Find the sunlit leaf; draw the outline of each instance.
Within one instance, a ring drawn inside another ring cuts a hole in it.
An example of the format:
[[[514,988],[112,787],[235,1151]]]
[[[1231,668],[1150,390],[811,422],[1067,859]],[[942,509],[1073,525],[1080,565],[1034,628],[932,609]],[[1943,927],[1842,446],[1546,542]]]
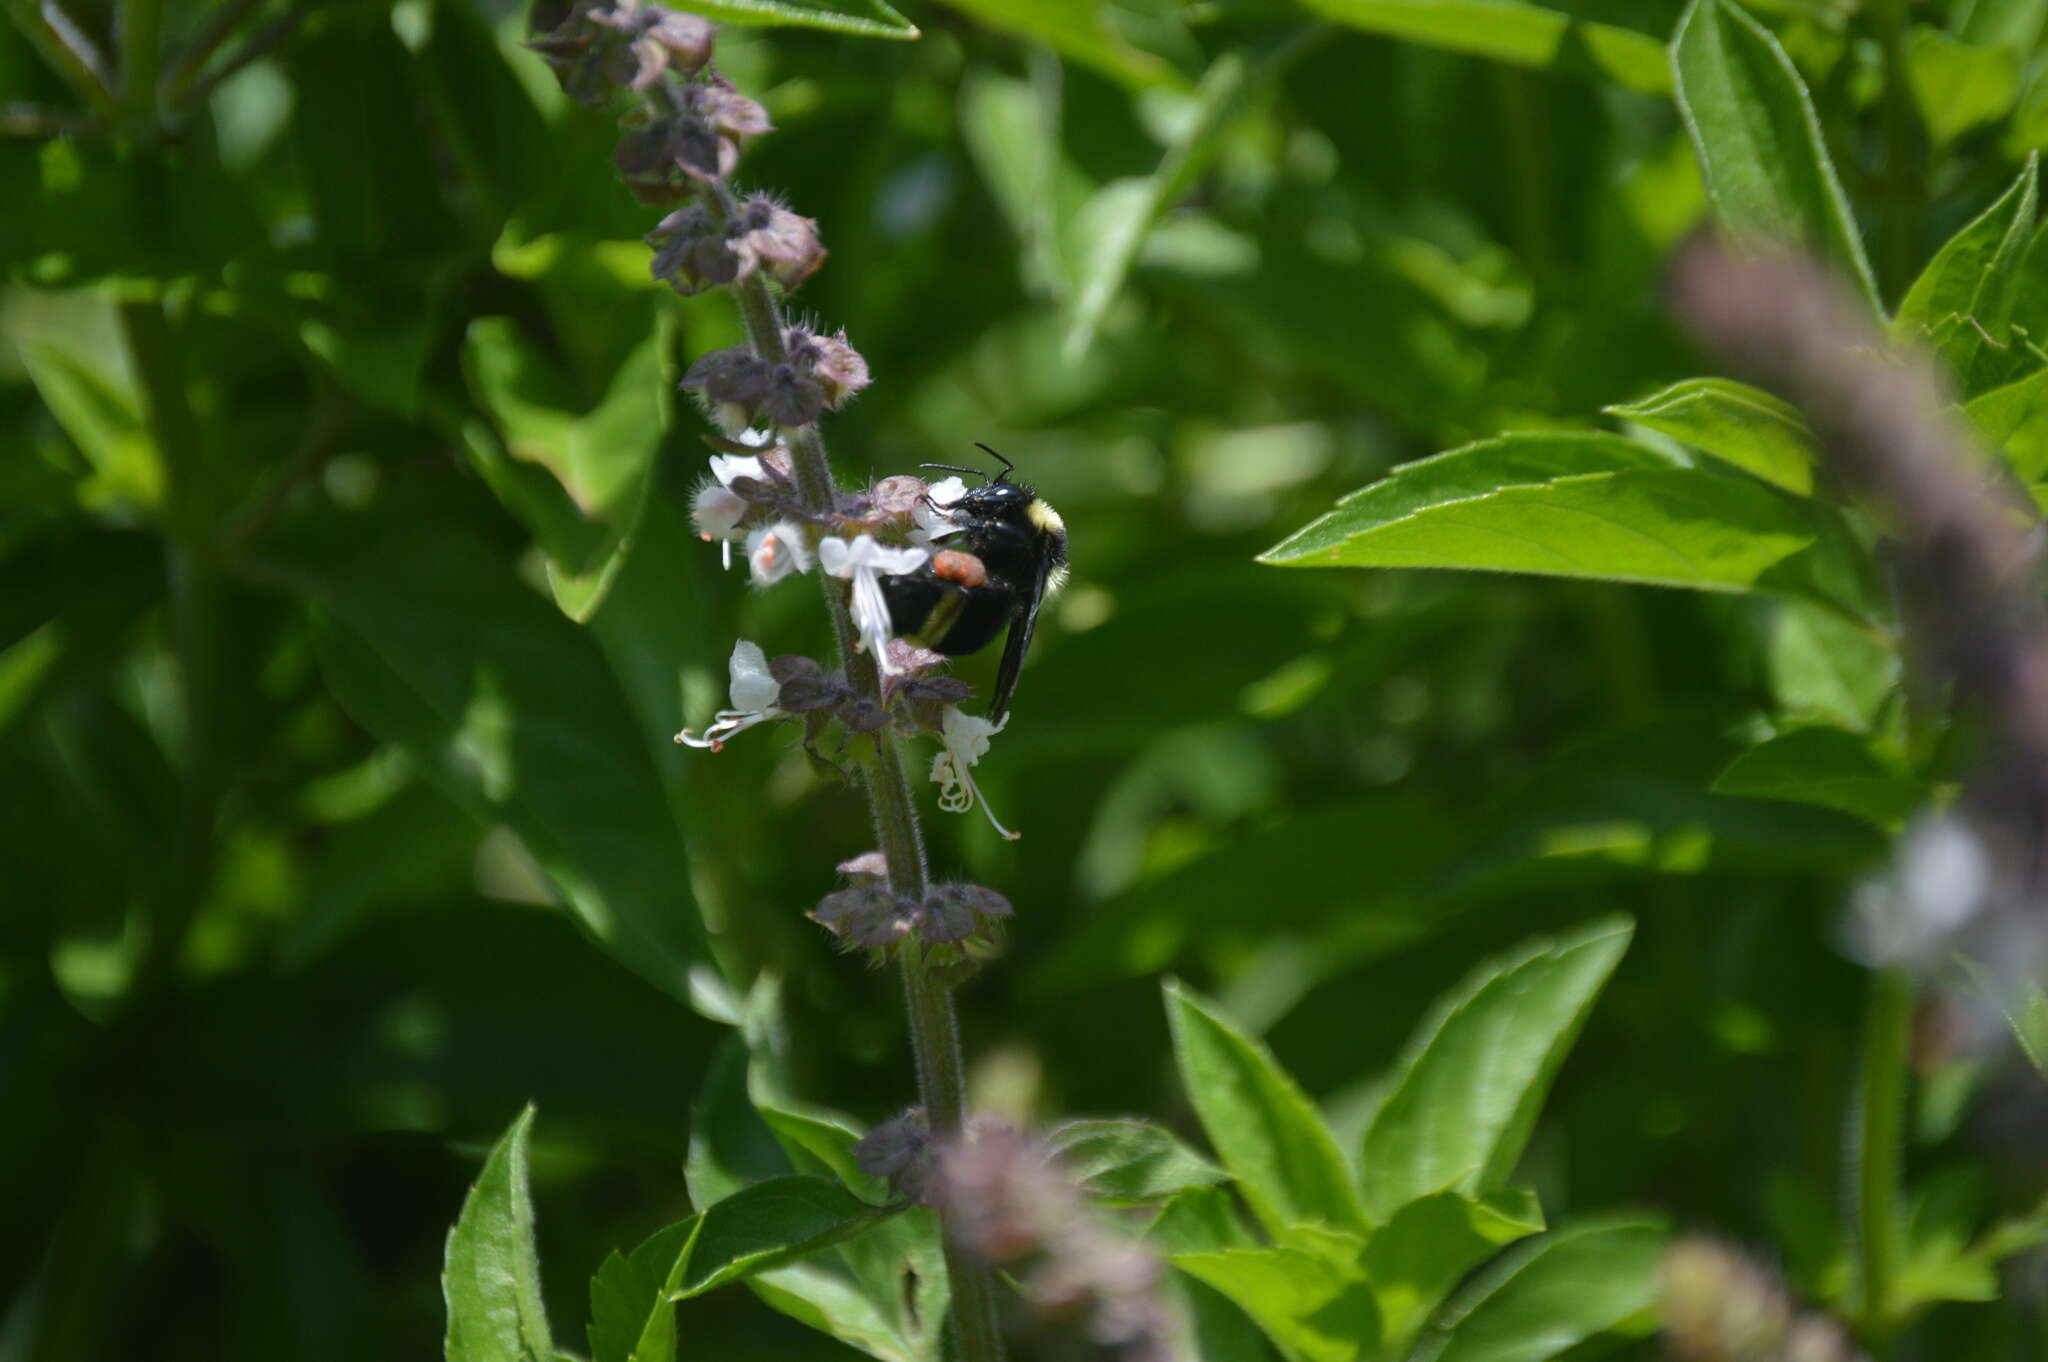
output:
[[[447,1314],[445,1362],[555,1362],[555,1351],[543,1304],[534,1235],[534,1215],[528,1184],[528,1144],[534,1112],[530,1106],[517,1117],[492,1150],[447,1240],[442,1282]]]
[[[1657,1269],[1668,1234],[1660,1221],[1618,1219],[1580,1222],[1511,1249],[1500,1262],[1482,1272],[1431,1322],[1411,1356],[1414,1362],[1544,1362],[1601,1333],[1646,1334],[1655,1326],[1650,1314],[1657,1298]]]
[[[1350,1362],[1373,1353],[1379,1341],[1378,1311],[1371,1288],[1356,1259],[1361,1243],[1348,1235],[1323,1233],[1314,1249],[1292,1246],[1175,1254],[1173,1264],[1226,1296],[1254,1320],[1290,1362]]]
[[[1332,511],[1260,555],[1260,561],[1287,566],[1450,568],[1589,578],[1716,591],[1782,590],[1804,595],[1813,585],[1790,561],[1821,538],[1822,527],[1801,505],[1755,483],[1670,465],[1656,453],[1613,436],[1523,433],[1483,441],[1402,467],[1380,482],[1349,495]]]
[[[1857,226],[1828,154],[1810,94],[1777,39],[1729,0],[1692,0],[1673,40],[1678,102],[1702,166],[1709,194],[1723,222],[1738,234],[1807,246],[1842,270],[1876,309],[1877,291]]]
[[[1813,467],[1818,454],[1816,439],[1795,407],[1762,390],[1725,378],[1686,379],[1638,402],[1606,407],[1607,413],[1663,433],[1801,496],[1811,492]]]
[[[813,28],[850,35],[905,40],[920,38],[920,30],[884,0],[687,0],[676,7],[729,23]]]
[[[1552,1080],[1591,1009],[1594,1000],[1628,946],[1634,928],[1627,920],[1608,919],[1555,940],[1537,940],[1504,959],[1481,965],[1425,1019],[1394,1068],[1387,1095],[1376,1111],[1364,1139],[1361,1163],[1366,1212],[1383,1224],[1406,1204],[1448,1189],[1477,1198],[1503,1189],[1528,1139]]]
[[[1263,1046],[1233,1025],[1210,1003],[1175,983],[1166,986],[1166,1003],[1183,1084],[1222,1163],[1238,1179],[1241,1192],[1272,1235],[1283,1236],[1288,1227],[1320,1224],[1359,1229],[1364,1223],[1349,1169],[1315,1107]]]
[[[1330,19],[1373,33],[1522,66],[1586,70],[1641,94],[1669,94],[1672,88],[1671,70],[1661,40],[1631,29],[1580,19],[1557,10],[1513,0],[1306,0],[1307,6]]]
[[[1166,1129],[1139,1121],[1121,1120],[1085,1120],[1065,1123],[1050,1132],[1047,1142],[1063,1169],[1092,1194],[1115,1201],[1144,1202],[1164,1200],[1188,1188],[1227,1182],[1230,1176],[1188,1148]]]

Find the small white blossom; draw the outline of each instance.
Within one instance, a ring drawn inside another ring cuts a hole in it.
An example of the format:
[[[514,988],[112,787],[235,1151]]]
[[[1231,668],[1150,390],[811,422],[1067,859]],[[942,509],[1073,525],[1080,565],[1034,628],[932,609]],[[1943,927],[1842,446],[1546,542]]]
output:
[[[783,711],[776,706],[781,686],[770,673],[764,651],[756,644],[740,639],[735,645],[729,663],[729,692],[732,708],[718,712],[704,734],[699,737],[686,728],[675,735],[675,742],[719,752],[727,739],[757,724],[782,717]]]
[[[939,806],[949,812],[964,813],[979,803],[995,830],[1006,840],[1017,840],[1022,834],[1005,829],[996,818],[972,777],[971,769],[988,750],[991,737],[1002,729],[1008,718],[996,723],[964,713],[957,706],[947,705],[942,713],[942,739],[945,749],[934,758],[930,779],[941,786]]]
[[[793,573],[807,572],[812,565],[812,556],[801,527],[786,520],[748,533],[746,540],[746,556],[754,585],[765,588]]]
[[[715,540],[722,541],[723,566],[730,568],[731,543],[740,536],[739,523],[750,509],[745,501],[721,483],[707,482],[697,492],[693,501],[692,518],[701,538],[708,542]]]
[[[712,454],[709,459],[712,472],[721,485],[729,487],[734,480],[741,477],[764,481],[768,476],[759,457],[721,454]]]
[[[892,674],[896,670],[886,645],[894,629],[879,580],[879,575],[911,572],[924,565],[929,556],[924,548],[900,548],[882,545],[871,536],[863,533],[850,542],[836,536],[823,538],[818,545],[819,562],[826,574],[851,579],[853,615],[865,649],[874,657],[883,672]]]
[[[934,540],[957,532],[959,527],[948,510],[966,494],[967,487],[959,476],[950,476],[929,486],[925,494],[913,508],[912,513],[915,524],[908,534],[914,544],[929,547]]]

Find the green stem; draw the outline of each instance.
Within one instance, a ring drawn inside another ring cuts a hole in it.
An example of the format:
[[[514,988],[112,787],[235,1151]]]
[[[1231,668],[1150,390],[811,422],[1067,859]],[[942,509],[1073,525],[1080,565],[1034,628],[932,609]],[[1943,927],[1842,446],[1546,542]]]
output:
[[[1872,8],[1882,60],[1883,94],[1880,113],[1884,161],[1879,256],[1880,293],[1889,305],[1901,298],[1912,276],[1915,231],[1918,214],[1919,179],[1912,164],[1914,116],[1906,68],[1907,0],[1878,0]]]
[[[94,111],[110,122],[118,119],[121,109],[99,50],[53,0],[9,0],[9,13],[32,46]]]
[[[899,954],[920,1101],[931,1133],[942,1142],[957,1139],[965,1127],[966,1081],[951,988],[933,976],[911,951]],[[921,901],[927,889],[922,836],[914,802],[896,740],[886,730],[877,734],[863,765],[863,784],[895,894]],[[949,1233],[942,1239],[952,1293],[951,1311],[962,1362],[1001,1362],[1005,1352],[999,1328],[994,1275],[987,1264],[959,1247]],[[764,277],[758,272],[732,285],[748,340],[757,356],[772,363],[787,363],[786,323]],[[843,584],[822,577],[838,662],[859,695],[880,702],[880,681],[876,660],[855,647],[857,635]],[[815,513],[831,508],[835,491],[827,453],[815,425],[783,430],[803,505]],[[719,182],[706,197],[707,206],[722,223],[738,209],[728,188]]]
[[[1858,1088],[1856,1151],[1856,1201],[1859,1280],[1859,1327],[1866,1343],[1875,1353],[1884,1351],[1890,1331],[1894,1272],[1896,1265],[1906,1080],[1913,995],[1910,977],[1902,968],[1888,967],[1871,975]]]
[[[131,117],[142,119],[154,112],[161,61],[161,34],[162,0],[122,0],[117,11],[117,28],[120,53],[121,99]]]

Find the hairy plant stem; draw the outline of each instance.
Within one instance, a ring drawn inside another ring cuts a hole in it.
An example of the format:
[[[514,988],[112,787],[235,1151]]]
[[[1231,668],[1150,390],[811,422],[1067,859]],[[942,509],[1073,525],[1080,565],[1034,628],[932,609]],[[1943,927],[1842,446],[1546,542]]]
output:
[[[898,956],[920,1100],[930,1132],[942,1143],[957,1138],[964,1128],[966,1080],[951,988],[928,971],[916,952],[902,951]],[[874,735],[861,762],[862,783],[894,893],[918,901],[928,889],[921,829],[898,741],[886,728]],[[1004,1352],[997,1316],[994,1274],[986,1263],[960,1249],[949,1233],[943,1236],[958,1353],[963,1362],[1001,1362]],[[837,662],[858,694],[879,703],[881,694],[877,659],[859,650],[846,584],[819,574],[834,633]],[[731,285],[749,341],[757,356],[771,363],[787,363],[786,325],[779,306],[761,272]],[[814,425],[783,430],[800,496],[807,510],[820,513],[833,507],[835,489],[825,446]],[[705,196],[707,207],[720,224],[730,220],[739,206],[722,181]]]
[[[1877,970],[1871,975],[1857,1093],[1856,1198],[1860,1334],[1873,1355],[1883,1357],[1888,1351],[1893,1278],[1896,1264],[1900,1176],[1910,1024],[1913,1000],[1910,976],[1897,966]]]

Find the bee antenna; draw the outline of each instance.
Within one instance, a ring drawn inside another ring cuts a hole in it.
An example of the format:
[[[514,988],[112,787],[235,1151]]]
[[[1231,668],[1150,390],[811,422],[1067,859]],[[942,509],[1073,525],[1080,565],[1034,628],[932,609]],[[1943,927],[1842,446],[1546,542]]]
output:
[[[1005,456],[984,443],[977,441],[976,446],[996,459],[1003,464],[1003,471],[992,480],[996,482],[1006,482],[1015,468],[1014,463]]]
[[[948,471],[965,474],[982,476],[986,481],[987,477],[985,471],[969,467],[938,463],[921,463],[920,468]]]

